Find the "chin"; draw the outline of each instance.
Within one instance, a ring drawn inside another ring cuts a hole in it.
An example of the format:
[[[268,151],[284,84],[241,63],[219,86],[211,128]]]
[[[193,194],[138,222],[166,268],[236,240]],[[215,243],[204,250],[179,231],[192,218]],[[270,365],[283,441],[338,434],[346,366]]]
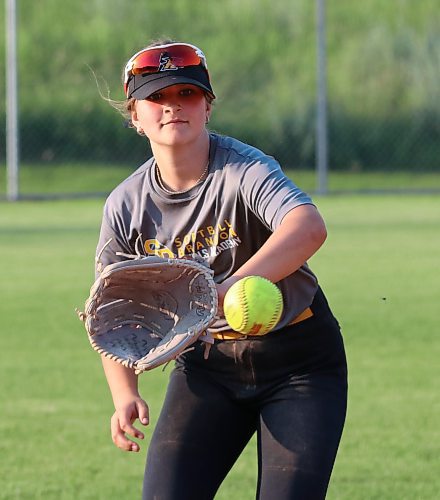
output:
[[[162,144],[169,146],[183,146],[198,141],[199,135],[183,133],[176,132],[171,134],[167,137],[163,139]]]

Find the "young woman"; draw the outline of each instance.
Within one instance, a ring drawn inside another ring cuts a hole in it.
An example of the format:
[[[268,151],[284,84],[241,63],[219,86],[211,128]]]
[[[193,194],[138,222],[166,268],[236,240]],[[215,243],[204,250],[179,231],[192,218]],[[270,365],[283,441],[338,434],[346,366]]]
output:
[[[326,238],[326,227],[311,199],[286,177],[275,160],[257,149],[232,138],[209,132],[206,127],[212,111],[213,92],[204,54],[199,48],[189,44],[168,41],[150,45],[133,56],[126,65],[124,76],[126,107],[133,127],[150,141],[153,156],[114,190],[106,201],[98,247],[97,274],[106,265],[124,258],[116,253],[134,254],[140,239],[145,254],[173,258],[204,258],[213,270],[218,288],[220,312],[226,290],[241,277],[258,274],[277,284],[284,295],[284,313],[275,329],[263,337],[244,337],[232,331],[221,314],[209,332],[210,351],[206,349],[207,340],[197,342],[194,350],[179,357],[171,374],[165,401],[149,446],[144,480],[143,499],[184,500],[213,499],[217,490],[251,437],[257,432],[258,448],[258,474],[257,499],[320,499],[325,497],[345,420],[347,391],[346,361],[339,326],[307,261],[321,246]],[[118,447],[127,451],[139,451],[139,445],[129,437],[142,438],[144,434],[133,425],[137,418],[144,426],[149,424],[149,409],[138,391],[137,378],[134,372],[104,357],[103,364],[115,407],[111,421],[112,439]]]

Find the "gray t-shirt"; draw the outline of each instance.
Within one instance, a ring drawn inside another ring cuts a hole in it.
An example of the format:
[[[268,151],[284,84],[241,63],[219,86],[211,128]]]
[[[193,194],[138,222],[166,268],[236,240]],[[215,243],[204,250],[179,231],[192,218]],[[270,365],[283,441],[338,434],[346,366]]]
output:
[[[154,157],[150,159],[118,186],[110,195],[105,204],[97,255],[101,264],[97,266],[96,273],[105,265],[127,258],[115,253],[155,255],[173,258],[187,258],[196,255],[206,260],[214,271],[215,281],[219,283],[230,276],[259,249],[278,226],[288,212],[298,206],[312,203],[310,197],[300,190],[283,172],[276,160],[253,147],[232,138],[212,133],[210,137],[210,163],[207,178],[183,194],[170,194],[161,189],[157,181]],[[283,327],[310,305],[317,289],[317,279],[306,263],[301,268],[278,283],[284,297],[284,312],[276,329]],[[213,326],[212,331],[222,331],[230,329],[224,319],[220,319]],[[286,247],[286,252],[295,251]]]

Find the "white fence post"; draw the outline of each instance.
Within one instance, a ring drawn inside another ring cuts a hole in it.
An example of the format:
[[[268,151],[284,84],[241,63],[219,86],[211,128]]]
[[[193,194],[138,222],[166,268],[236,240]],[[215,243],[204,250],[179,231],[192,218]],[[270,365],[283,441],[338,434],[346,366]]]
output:
[[[316,7],[317,60],[317,91],[316,132],[316,162],[317,184],[317,192],[325,195],[328,191],[328,158],[327,115],[327,79],[326,56],[326,37],[325,0],[316,0]]]
[[[6,10],[6,101],[6,152],[7,174],[7,200],[14,201],[18,200],[19,194],[19,184],[18,180],[19,164],[18,111],[18,90],[17,67],[17,49],[16,16],[16,0],[6,0],[5,4]]]

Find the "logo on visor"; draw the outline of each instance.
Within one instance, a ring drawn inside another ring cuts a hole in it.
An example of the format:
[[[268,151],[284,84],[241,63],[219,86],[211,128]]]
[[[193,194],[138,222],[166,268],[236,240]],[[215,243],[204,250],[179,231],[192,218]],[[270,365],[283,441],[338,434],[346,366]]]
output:
[[[168,54],[167,52],[160,54],[160,58],[158,71],[160,72],[161,71],[176,70],[179,68],[173,64],[171,58]]]

